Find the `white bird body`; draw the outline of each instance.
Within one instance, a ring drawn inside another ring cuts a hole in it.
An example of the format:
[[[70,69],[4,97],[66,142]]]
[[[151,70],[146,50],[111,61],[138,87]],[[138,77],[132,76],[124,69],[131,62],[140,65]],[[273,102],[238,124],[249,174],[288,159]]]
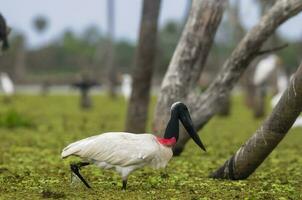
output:
[[[280,72],[278,75],[277,80],[277,89],[278,93],[274,96],[272,97],[271,102],[271,106],[274,107],[276,106],[284,92],[287,88],[288,84],[288,80],[287,76],[283,73]]]
[[[278,61],[278,57],[275,55],[271,55],[261,60],[256,67],[255,73],[254,74],[253,81],[254,85],[258,86],[264,83],[267,79],[272,73],[276,68],[277,66]]]
[[[128,74],[124,74],[122,78],[122,82],[121,89],[123,95],[126,100],[128,100],[131,94],[132,88],[131,83],[132,85],[132,79],[130,75]]]
[[[13,95],[15,90],[14,89],[14,85],[12,81],[9,77],[7,73],[1,73],[0,75],[0,79],[3,92],[7,95],[9,96]]]
[[[61,156],[65,158],[72,155],[78,156],[87,161],[95,164],[99,167],[105,169],[110,169],[115,168],[116,171],[120,173],[123,179],[126,178],[133,171],[144,166],[149,166],[155,169],[164,168],[172,157],[173,153],[171,147],[163,145],[158,141],[157,137],[151,134],[135,134],[123,132],[109,132],[94,136],[72,143],[63,149]]]
[[[181,122],[191,137],[198,146],[205,151],[205,148],[195,130],[187,107],[182,102],[176,102],[171,107],[171,116],[166,128],[165,133],[163,138],[157,137],[151,134],[136,134],[124,132],[109,132],[87,138],[70,144],[62,151],[61,155],[62,159],[72,155],[81,157],[86,162],[81,162],[70,165],[71,171],[80,178],[83,183],[89,188],[91,187],[82,176],[79,171],[81,167],[92,163],[103,169],[114,169],[121,174],[123,182],[123,189],[126,189],[128,175],[135,170],[145,166],[149,166],[155,169],[164,168],[172,157],[173,155],[172,148],[177,142],[179,135],[179,121]]]

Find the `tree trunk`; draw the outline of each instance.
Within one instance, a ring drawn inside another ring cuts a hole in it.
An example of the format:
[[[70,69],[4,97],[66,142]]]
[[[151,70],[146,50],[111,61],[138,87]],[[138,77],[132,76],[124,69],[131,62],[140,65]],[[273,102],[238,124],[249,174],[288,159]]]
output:
[[[255,88],[254,90],[254,94],[251,98],[253,99],[253,110],[254,118],[261,118],[265,116],[265,112],[266,108],[265,101],[267,94],[267,80],[266,82],[258,86],[255,86],[252,81],[252,86],[253,84]],[[260,8],[261,15],[263,15],[271,8],[274,3],[274,1],[270,0],[259,0]],[[276,44],[276,33],[274,33],[268,40],[266,44],[268,45],[266,46],[271,46],[275,44]],[[253,77],[253,75],[251,74],[249,75]],[[261,60],[260,58],[259,61]],[[258,65],[254,66],[255,67]]]
[[[137,133],[141,133],[145,132],[148,113],[148,108],[150,96],[151,84],[152,76],[154,68],[156,51],[157,25],[159,16],[160,4],[161,0],[144,0],[141,20],[139,41],[136,54],[136,61],[135,66],[133,70],[132,77],[133,78],[132,85],[132,90],[130,100],[128,106],[127,116],[126,120],[126,131],[131,132]]]
[[[219,102],[220,106],[218,110],[218,115],[222,117],[226,117],[230,115],[231,109],[231,93],[228,93],[225,98],[221,98]]]
[[[114,10],[114,0],[107,0],[107,13],[108,11],[107,18],[108,35],[107,42],[107,60],[108,80],[108,89],[110,97],[116,97],[117,75],[114,59],[115,59],[114,42],[114,30],[115,24],[114,15],[115,17]]]
[[[265,116],[265,105],[266,91],[266,82],[255,88],[254,99],[254,118],[261,118]]]
[[[284,22],[288,19],[297,14],[302,10],[302,0],[286,0],[288,1],[279,0],[261,19],[259,23],[247,33],[232,53],[231,55],[225,62],[222,69],[216,78],[202,95],[196,95],[193,90],[186,100],[183,95],[175,95],[173,100],[178,99],[183,100],[188,103],[191,108],[193,122],[197,130],[199,130],[216,114],[220,106],[219,99],[224,98],[233,88],[251,61],[260,54],[260,49],[263,44],[274,31]],[[184,148],[185,144],[189,140],[189,136],[183,131],[181,131],[180,137],[178,142],[174,148],[175,155],[180,154]],[[181,74],[174,78],[174,80],[184,79],[185,76]],[[160,107],[160,110],[164,110],[168,108],[171,103],[166,105],[166,107]],[[188,88],[190,84],[182,85],[180,81],[179,83],[184,88]],[[160,100],[170,97],[167,91],[166,98],[160,96]],[[172,89],[176,90],[180,87],[177,85]],[[155,116],[158,117],[159,113]],[[163,92],[164,86],[162,90]]]
[[[86,89],[82,89],[81,92],[81,108],[86,109],[92,108],[90,107],[92,106],[91,97],[89,95],[89,90],[87,87]]]
[[[254,172],[257,168],[274,149],[284,137],[299,115],[302,109],[302,64],[301,64],[291,81],[287,89],[283,94],[279,102],[270,115],[259,129],[255,133],[230,159],[226,161],[224,165],[212,174],[211,177],[215,178],[230,179],[234,180],[245,179]]]
[[[255,96],[256,88],[253,82],[253,75],[255,70],[255,66],[258,61],[256,63],[257,58],[256,57],[247,68],[242,76],[242,84],[244,92],[244,100],[245,104],[249,109],[254,110],[255,104],[256,106],[255,100]]]
[[[162,135],[166,126],[169,116],[169,107],[176,101],[185,101],[190,91],[199,79],[201,73],[212,45],[216,31],[220,23],[226,2],[225,0],[193,0],[191,11],[180,40],[177,46],[169,66],[162,83],[160,93],[157,102],[153,124],[153,130],[157,135]]]
[[[240,0],[236,0],[229,6],[228,10],[228,14],[229,22],[232,27],[233,30],[232,31],[233,41],[235,42],[239,42],[240,40],[244,35],[245,31],[241,23],[240,17],[241,19],[240,12],[240,8],[241,2]]]
[[[25,80],[26,70],[26,52],[25,48],[24,39],[21,35],[20,37],[17,45],[16,56],[15,60],[14,73],[15,81],[18,83],[22,82]]]
[[[241,23],[240,18],[240,5],[241,1],[240,0],[236,0],[232,2],[234,3],[230,3],[227,10],[228,21],[231,26],[232,30],[232,39],[229,45],[234,45],[238,43],[244,35],[245,31]],[[218,111],[218,115],[224,117],[225,117],[229,116],[231,109],[232,102],[231,101],[231,95],[229,92],[229,94],[224,97],[226,98],[220,99],[220,105],[221,105]]]
[[[232,32],[233,34],[233,40],[235,43],[239,43],[241,39],[242,39],[246,32],[241,23],[240,18],[240,7],[241,1],[239,0],[235,0],[229,9],[229,21],[232,26],[233,30]],[[245,102],[248,107],[251,108],[255,105],[254,100],[254,95],[255,87],[253,83],[253,77],[250,75],[254,73],[254,70],[255,66],[251,64],[250,64],[246,70],[242,77],[242,81],[241,81],[245,96]]]

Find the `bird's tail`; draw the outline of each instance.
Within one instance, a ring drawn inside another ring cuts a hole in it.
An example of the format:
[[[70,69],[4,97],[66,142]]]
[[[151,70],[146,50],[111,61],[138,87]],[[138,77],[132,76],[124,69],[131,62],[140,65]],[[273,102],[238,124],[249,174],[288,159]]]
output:
[[[62,159],[67,158],[67,157],[72,155],[77,152],[77,148],[73,148],[76,146],[75,143],[73,143],[69,145],[62,150],[61,157]]]
[[[60,157],[65,158],[72,155],[80,156],[83,149],[85,149],[88,145],[89,147],[90,142],[93,141],[94,138],[98,136],[93,136],[86,138],[75,142],[70,144],[66,147],[63,150]]]
[[[91,138],[92,138],[94,137],[91,137],[81,140],[75,142],[70,144],[62,150],[61,156],[63,159],[67,157],[72,155],[76,155],[81,152],[83,146],[84,146],[89,142]]]

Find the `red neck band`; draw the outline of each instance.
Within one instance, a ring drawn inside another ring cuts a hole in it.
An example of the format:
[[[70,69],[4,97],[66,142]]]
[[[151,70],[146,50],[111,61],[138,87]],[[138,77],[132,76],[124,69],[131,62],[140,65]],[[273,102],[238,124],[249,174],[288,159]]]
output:
[[[157,141],[161,144],[167,146],[172,146],[176,144],[176,138],[174,137],[168,139],[164,138],[157,137]]]

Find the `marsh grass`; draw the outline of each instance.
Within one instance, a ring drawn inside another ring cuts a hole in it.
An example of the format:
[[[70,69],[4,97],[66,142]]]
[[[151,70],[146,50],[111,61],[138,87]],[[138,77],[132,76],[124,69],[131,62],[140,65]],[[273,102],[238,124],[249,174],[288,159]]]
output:
[[[34,127],[34,125],[32,121],[27,117],[25,116],[13,109],[12,109],[2,114],[0,114],[0,127],[5,128],[11,128],[9,129],[20,127]]]
[[[242,104],[242,100],[239,96],[233,99],[234,104],[231,117],[225,118],[214,117],[200,133],[202,139],[207,148],[207,153],[202,152],[197,146],[190,142],[182,155],[172,159],[166,170],[155,171],[147,168],[137,171],[130,176],[127,191],[122,193],[120,176],[111,171],[103,171],[93,166],[89,166],[81,171],[91,184],[94,189],[88,190],[80,183],[71,185],[70,178],[69,163],[78,159],[73,158],[61,160],[60,155],[61,149],[71,142],[93,135],[109,131],[118,131],[123,130],[126,107],[124,100],[120,98],[113,100],[103,96],[93,96],[95,106],[93,110],[85,111],[78,109],[78,96],[18,96],[9,104],[0,104],[0,116],[13,110],[25,119],[29,119],[35,126],[0,127],[0,199],[123,199],[240,199],[302,199],[302,159],[301,152],[302,130],[298,129],[291,130],[289,134],[263,164],[249,179],[242,181],[226,181],[209,179],[208,175],[225,161],[254,132],[262,120],[254,121],[251,113]],[[151,110],[154,104],[153,100]]]

